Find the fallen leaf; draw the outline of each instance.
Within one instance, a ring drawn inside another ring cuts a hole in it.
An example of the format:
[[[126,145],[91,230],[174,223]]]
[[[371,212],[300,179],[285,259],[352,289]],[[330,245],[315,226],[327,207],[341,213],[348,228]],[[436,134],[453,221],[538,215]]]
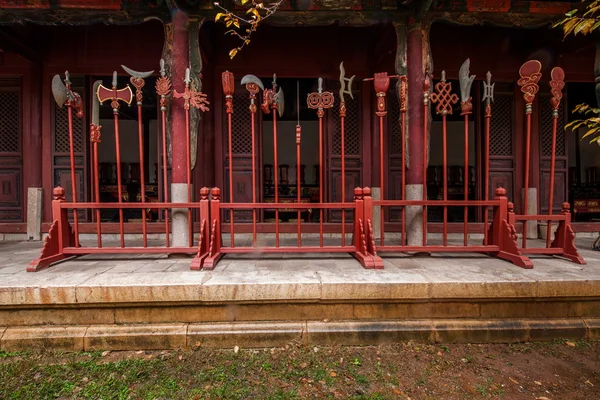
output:
[[[333,371],[331,371],[330,374],[331,377],[335,377],[338,375]]]
[[[178,358],[180,361],[183,360],[183,356],[181,355],[180,354]]]
[[[236,353],[236,355],[239,351],[239,346],[235,346],[234,349],[234,353]]]
[[[519,382],[511,377],[509,377],[509,380],[515,384],[519,384]]]
[[[534,383],[540,386],[543,384],[539,381],[534,381]]]
[[[543,397],[536,397],[536,400],[552,400],[546,397],[542,396]]]
[[[136,354],[141,354],[144,352],[141,350],[139,351],[137,351]]]
[[[567,346],[572,347],[576,347],[576,344],[572,342],[568,341],[566,342]]]
[[[308,366],[308,363],[304,362],[300,364],[300,368],[304,369],[305,368]]]
[[[593,387],[595,386],[588,380],[584,383],[589,385]]]
[[[438,356],[442,356],[443,355],[439,350],[437,353]]]
[[[101,353],[102,358],[103,357],[107,356],[110,352],[111,351],[105,351]]]
[[[313,350],[316,354],[318,352],[318,348],[316,347],[314,347]]]

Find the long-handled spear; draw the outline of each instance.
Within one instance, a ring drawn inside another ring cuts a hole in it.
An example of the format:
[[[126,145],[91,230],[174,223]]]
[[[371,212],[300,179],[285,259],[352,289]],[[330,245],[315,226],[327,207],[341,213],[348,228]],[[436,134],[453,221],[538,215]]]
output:
[[[351,78],[345,78],[345,70],[342,61],[339,68],[340,70],[340,79],[339,77],[340,87],[339,95],[340,101],[339,111],[340,123],[340,133],[341,147],[340,151],[341,155],[341,201],[346,202],[345,191],[345,118],[347,109],[346,108],[344,94],[348,94],[352,100],[354,99],[352,91],[352,83],[355,76],[354,74]],[[342,246],[345,246],[345,209],[342,209]],[[348,83],[348,87],[346,90],[346,81]]]
[[[475,78],[475,75],[470,75],[470,59],[467,59],[460,68],[459,73],[459,78],[461,97],[461,115],[464,116],[464,169],[463,173],[464,195],[464,200],[468,202],[469,184],[469,116],[472,112],[473,107],[472,102],[472,98],[470,94],[472,84]],[[468,208],[465,204],[463,217],[464,225],[464,246],[468,246]]]
[[[489,169],[490,163],[489,159],[490,155],[490,141],[491,119],[492,115],[491,104],[493,101],[493,92],[495,83],[491,83],[492,74],[488,71],[486,75],[486,81],[483,83],[484,87],[484,91],[483,100],[486,104],[485,109],[485,160],[484,183],[485,190],[484,195],[485,202],[489,200]],[[486,206],[484,216],[484,245],[488,245],[488,224],[489,212]]]
[[[171,80],[166,75],[164,59],[160,59],[160,78],[157,80],[155,85],[157,94],[160,95],[160,104],[162,124],[162,147],[163,181],[164,203],[168,202],[168,170],[167,159],[166,130],[167,97],[171,92]],[[169,232],[169,212],[167,208],[164,211],[166,242],[166,247],[170,247]]]

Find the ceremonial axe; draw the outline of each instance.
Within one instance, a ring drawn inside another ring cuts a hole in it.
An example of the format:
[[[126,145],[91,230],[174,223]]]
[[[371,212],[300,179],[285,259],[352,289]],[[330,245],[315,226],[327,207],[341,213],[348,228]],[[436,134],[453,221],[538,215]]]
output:
[[[52,82],[52,92],[55,100],[60,109],[65,104],[75,110],[77,118],[83,118],[83,112],[82,108],[83,106],[81,96],[77,93],[72,91],[70,85],[71,85],[69,72],[65,70],[65,75],[64,84],[63,81],[58,74],[53,77]]]
[[[111,106],[113,110],[113,113],[117,113],[119,108],[119,101],[122,101],[129,105],[133,98],[133,94],[129,85],[121,89],[117,89],[117,72],[113,71],[112,89],[109,89],[100,84],[96,92],[98,100],[101,104],[108,100],[111,100]]]

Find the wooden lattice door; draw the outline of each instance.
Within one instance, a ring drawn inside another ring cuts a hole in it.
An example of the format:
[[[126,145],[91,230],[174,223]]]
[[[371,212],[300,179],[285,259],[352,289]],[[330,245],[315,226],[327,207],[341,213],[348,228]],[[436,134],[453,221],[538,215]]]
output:
[[[67,202],[73,199],[72,193],[70,159],[70,153],[69,132],[67,107],[60,108],[52,99],[52,165],[53,187],[60,186],[65,189]],[[86,138],[87,126],[86,117],[78,118],[73,114],[73,130],[75,165],[75,173],[77,196],[78,201],[87,201],[87,165]],[[71,77],[71,88],[82,96],[83,100],[88,98],[86,92],[83,77]],[[78,210],[79,216],[82,219],[86,218],[86,214],[85,210]]]
[[[488,193],[490,199],[494,198],[496,188],[501,187],[506,188],[508,200],[514,201],[515,197],[515,146],[513,133],[514,131],[514,117],[515,109],[513,88],[512,84],[505,84],[498,82],[496,85],[496,91],[494,94],[494,102],[492,105],[492,116],[490,126],[490,172]],[[484,107],[481,107],[483,112]]]
[[[539,100],[540,132],[540,189],[540,210],[542,214],[548,213],[548,204],[552,147],[552,109],[549,95],[541,95]],[[557,124],[556,145],[555,173],[554,186],[553,209],[554,214],[560,213],[562,203],[567,201],[568,190],[567,177],[568,168],[567,149],[567,142],[564,127],[565,121],[566,99],[560,105]]]
[[[229,167],[233,164],[233,201],[237,203],[252,203],[252,167],[253,163],[252,154],[251,115],[248,108],[250,104],[248,93],[237,78],[235,83],[236,91],[233,96],[234,112],[232,116],[232,163],[229,159],[227,114],[223,112],[224,190],[224,201],[230,201],[229,188]],[[256,167],[257,201],[260,201],[260,170],[258,166],[258,159],[260,152],[261,112],[258,98],[256,102],[258,107],[255,120],[255,158],[254,163]],[[252,210],[239,210],[234,212],[235,222],[252,222]],[[228,212],[224,217],[229,220]]]
[[[386,98],[388,102],[387,127],[387,144],[386,149],[388,155],[385,188],[385,195],[387,199],[402,199],[402,135],[400,121],[400,106],[396,88],[391,87]],[[387,221],[401,221],[402,208],[398,207],[390,207],[390,210],[384,214]]]
[[[21,78],[0,78],[0,107],[2,111],[0,118],[0,221],[7,222],[23,222],[22,155],[22,129],[21,124],[22,118],[21,111],[22,107],[21,88]]]
[[[345,148],[345,200],[341,197],[342,177],[341,129],[338,104],[339,98],[336,98],[336,107],[332,108],[329,127],[328,146],[330,150],[329,173],[330,186],[329,201],[338,202],[344,201],[351,202],[354,196],[354,188],[362,186],[362,166],[361,125],[361,90],[353,89],[354,100],[346,96],[346,108],[344,144]],[[330,222],[341,222],[341,210],[332,210],[330,216]],[[349,210],[346,214],[346,221],[352,221],[353,215]],[[336,87],[336,84],[330,86]]]

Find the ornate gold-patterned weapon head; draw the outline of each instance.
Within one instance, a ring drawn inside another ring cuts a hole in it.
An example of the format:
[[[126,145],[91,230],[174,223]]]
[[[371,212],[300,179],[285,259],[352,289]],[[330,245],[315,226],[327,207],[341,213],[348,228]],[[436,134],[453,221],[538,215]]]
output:
[[[307,97],[307,103],[309,108],[318,110],[318,116],[321,117],[324,115],[324,109],[333,107],[334,103],[334,96],[332,92],[323,92],[323,79],[318,77],[318,91],[316,92],[309,93]]]
[[[190,87],[191,78],[190,77],[190,68],[186,68],[184,80],[185,85],[185,89],[183,93],[179,93],[175,90],[173,90],[173,98],[184,98],[184,109],[189,110],[191,106],[195,108],[199,109],[204,112],[210,109],[206,106],[211,103],[207,99],[207,95],[200,91],[196,91]],[[227,70],[225,73],[231,74]],[[231,84],[233,87],[233,82]]]
[[[272,89],[265,89],[263,93],[263,103],[261,106],[262,111],[266,114],[270,114],[270,109],[276,109],[280,117],[283,115],[285,104],[283,91],[281,87],[279,87],[279,91],[277,91],[276,74],[273,74]]]
[[[563,69],[559,67],[554,67],[551,72],[551,80],[549,83],[551,90],[552,97],[550,101],[553,111],[553,117],[558,119],[558,111],[563,94],[562,91],[565,85],[564,78],[565,78],[565,74]]]
[[[536,60],[529,60],[520,67],[519,72],[520,78],[517,83],[521,87],[526,105],[526,114],[532,114],[532,104],[539,89],[538,83],[542,76],[541,71],[542,66],[540,62]]]
[[[108,89],[102,85],[99,85],[96,93],[98,99],[101,104],[108,100],[111,100],[111,106],[113,110],[113,113],[117,114],[120,107],[119,101],[122,101],[129,105],[133,98],[133,94],[129,85],[121,89],[117,89],[117,72],[113,71],[112,89]]]
[[[400,75],[396,75],[388,76],[387,72],[374,73],[373,78],[366,78],[362,81],[374,81],[374,85],[376,93],[377,99],[377,108],[376,115],[383,118],[387,113],[385,99],[386,93],[389,87],[390,82],[390,78],[396,78],[400,79],[402,77]]]
[[[166,76],[165,64],[164,59],[160,59],[160,78],[156,82],[155,86],[157,94],[161,96],[160,103],[161,111],[166,111],[167,100],[167,96],[171,93],[171,82],[170,78]]]

